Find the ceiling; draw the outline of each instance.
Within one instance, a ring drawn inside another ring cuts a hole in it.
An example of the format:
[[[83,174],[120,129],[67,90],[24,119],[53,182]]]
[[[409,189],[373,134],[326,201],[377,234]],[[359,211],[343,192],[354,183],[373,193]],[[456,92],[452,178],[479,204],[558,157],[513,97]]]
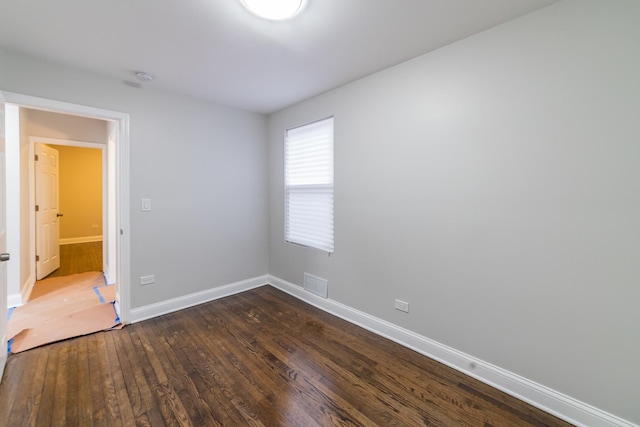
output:
[[[153,83],[141,83],[143,88],[151,86],[255,112],[270,113],[302,100],[446,45],[514,18],[554,3],[559,0],[308,0],[303,11],[291,20],[274,22],[263,20],[247,12],[237,0],[0,0],[0,46],[19,52],[95,72],[123,81],[135,81],[134,71],[142,70],[154,74]]]

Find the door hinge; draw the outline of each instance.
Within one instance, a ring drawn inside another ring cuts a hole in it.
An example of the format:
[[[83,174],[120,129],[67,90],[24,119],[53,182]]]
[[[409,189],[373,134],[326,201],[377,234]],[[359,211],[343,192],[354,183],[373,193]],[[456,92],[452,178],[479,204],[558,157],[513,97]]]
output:
[[[40,258],[39,255],[36,255],[36,262],[39,262]]]
[[[35,205],[35,211],[38,212],[39,210],[39,205]]]
[[[37,161],[39,160],[39,158],[37,154],[34,155],[34,160]]]

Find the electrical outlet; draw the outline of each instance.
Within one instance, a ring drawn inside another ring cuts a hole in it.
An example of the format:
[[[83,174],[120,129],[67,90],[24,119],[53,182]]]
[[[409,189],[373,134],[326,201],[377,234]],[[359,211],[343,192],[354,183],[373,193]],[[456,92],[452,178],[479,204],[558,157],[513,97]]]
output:
[[[151,284],[155,282],[155,275],[148,275],[146,276],[141,276],[140,279],[140,284],[143,285],[147,285]]]
[[[402,311],[408,313],[409,311],[409,303],[404,301],[398,300],[396,298],[395,303],[395,308],[400,311]]]
[[[151,211],[151,200],[149,199],[141,199],[141,210],[144,211]]]

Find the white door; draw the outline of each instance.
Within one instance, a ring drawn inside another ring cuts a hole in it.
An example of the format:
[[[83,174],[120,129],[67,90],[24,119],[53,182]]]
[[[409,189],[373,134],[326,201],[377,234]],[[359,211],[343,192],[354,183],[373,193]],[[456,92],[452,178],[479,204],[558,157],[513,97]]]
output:
[[[61,216],[59,209],[59,155],[57,150],[43,144],[35,144],[36,159],[35,163],[36,231],[36,279],[39,281],[60,267],[59,230],[59,220]]]
[[[5,193],[6,186],[5,183],[5,128],[4,99],[0,91],[0,380],[7,360],[7,303],[6,262],[9,256],[6,252],[6,216]]]

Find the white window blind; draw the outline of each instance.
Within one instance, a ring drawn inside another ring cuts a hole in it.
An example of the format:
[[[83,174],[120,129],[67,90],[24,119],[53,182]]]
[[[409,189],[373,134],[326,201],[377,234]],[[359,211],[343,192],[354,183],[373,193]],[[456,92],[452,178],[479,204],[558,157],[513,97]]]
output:
[[[285,241],[323,250],[330,253],[334,251],[333,180],[333,117],[316,122],[287,130],[285,141]]]

